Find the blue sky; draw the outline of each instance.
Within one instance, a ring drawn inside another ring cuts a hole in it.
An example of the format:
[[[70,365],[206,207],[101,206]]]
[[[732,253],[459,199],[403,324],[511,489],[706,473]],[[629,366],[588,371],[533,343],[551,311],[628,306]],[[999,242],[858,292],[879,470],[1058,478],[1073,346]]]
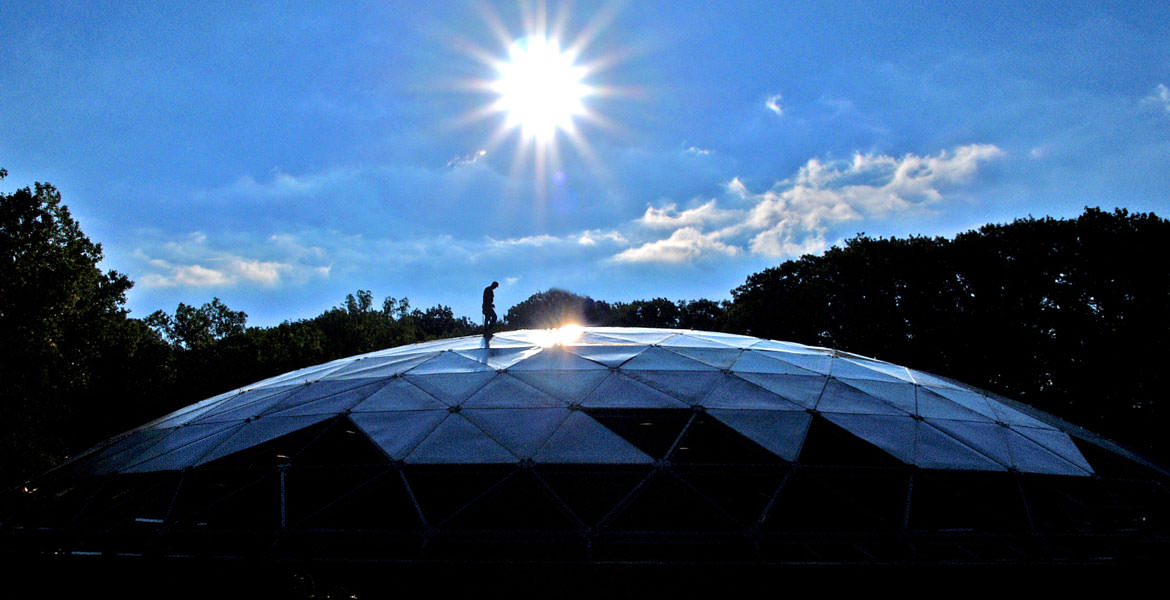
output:
[[[1082,3],[608,2],[546,3],[549,26],[535,26],[542,4],[505,2],[178,3],[177,5],[8,1],[0,14],[0,165],[10,170],[4,191],[46,180],[58,186],[88,235],[103,244],[107,265],[137,282],[127,302],[135,316],[219,297],[260,325],[316,315],[358,288],[428,306],[441,303],[477,320],[480,289],[498,279],[497,306],[503,309],[541,290],[556,286],[610,301],[657,297],[722,299],[751,273],[864,232],[871,235],[944,235],[1029,215],[1075,216],[1087,205],[1170,214],[1170,4],[1163,2]],[[475,82],[492,82],[513,40],[554,31],[585,73],[585,114],[540,147],[518,130],[502,130],[507,114],[485,111],[498,97]]]

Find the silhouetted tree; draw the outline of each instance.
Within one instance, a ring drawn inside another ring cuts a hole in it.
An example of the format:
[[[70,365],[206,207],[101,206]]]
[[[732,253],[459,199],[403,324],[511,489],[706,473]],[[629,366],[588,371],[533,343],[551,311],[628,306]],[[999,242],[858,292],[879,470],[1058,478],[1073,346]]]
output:
[[[504,321],[511,328],[554,328],[569,323],[585,325],[605,325],[610,323],[610,304],[564,290],[554,288],[543,292],[538,292],[507,310]]]
[[[85,393],[100,375],[98,365],[104,350],[129,342],[123,338],[125,292],[133,285],[128,278],[114,271],[102,272],[97,266],[102,258],[101,245],[89,241],[62,201],[60,194],[50,183],[36,183],[34,187],[0,195],[0,396],[0,480],[42,469],[67,451],[73,420],[82,404],[101,400]]]
[[[231,310],[217,297],[197,308],[179,302],[173,317],[162,311],[155,311],[143,321],[164,339],[180,348],[195,348],[202,347],[232,335],[242,334],[245,329],[247,317],[245,312]]]
[[[874,239],[860,235],[818,257],[806,256],[750,276],[745,284],[734,290],[728,325],[730,330],[848,350],[939,373],[1014,397],[1167,458],[1167,446],[1158,441],[1169,422],[1166,404],[1159,399],[1170,379],[1162,365],[1170,341],[1170,264],[1160,258],[1170,254],[1170,221],[1151,215],[1089,208],[1077,220],[1021,219],[1007,225],[988,225],[948,240],[941,238]]]

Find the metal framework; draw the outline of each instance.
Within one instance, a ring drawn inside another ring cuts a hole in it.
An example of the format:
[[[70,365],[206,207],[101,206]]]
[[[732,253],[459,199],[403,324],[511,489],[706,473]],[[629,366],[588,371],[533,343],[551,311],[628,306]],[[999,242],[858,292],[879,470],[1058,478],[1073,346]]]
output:
[[[943,472],[896,464],[874,447],[862,464],[840,464],[839,435],[827,421],[816,421],[798,461],[722,462],[682,457],[708,420],[695,409],[652,466],[514,464],[510,465],[410,465],[387,458],[342,415],[310,431],[276,440],[232,460],[178,472],[103,476],[80,486],[66,480],[11,499],[23,505],[2,524],[4,546],[42,555],[294,560],[408,563],[459,562],[754,565],[877,564],[1092,564],[1154,561],[1170,554],[1166,525],[1167,492],[1162,482],[1125,473],[1089,478],[1020,473]],[[707,442],[724,449],[729,440],[714,437]]]

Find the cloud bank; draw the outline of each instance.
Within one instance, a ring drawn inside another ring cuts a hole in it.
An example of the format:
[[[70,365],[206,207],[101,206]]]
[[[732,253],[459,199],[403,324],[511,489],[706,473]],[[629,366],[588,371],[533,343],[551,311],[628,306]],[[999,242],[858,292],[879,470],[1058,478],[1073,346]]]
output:
[[[742,252],[774,258],[785,258],[824,250],[829,245],[827,236],[835,226],[864,219],[920,214],[945,201],[948,193],[971,182],[983,164],[1005,157],[1006,153],[993,144],[971,144],[927,156],[908,154],[898,157],[882,154],[855,154],[850,161],[808,160],[795,175],[761,192],[752,192],[736,177],[727,184],[726,208],[714,198],[694,208],[681,210],[673,203],[648,208],[635,224],[644,231],[672,231],[667,238],[648,241],[613,255],[618,262],[689,262],[701,259],[736,256]]]

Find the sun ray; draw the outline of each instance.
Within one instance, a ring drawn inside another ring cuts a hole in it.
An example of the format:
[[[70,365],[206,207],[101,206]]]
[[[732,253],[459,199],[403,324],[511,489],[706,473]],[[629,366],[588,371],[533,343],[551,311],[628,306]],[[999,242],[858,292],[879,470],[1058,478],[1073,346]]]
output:
[[[549,197],[549,185],[565,185],[570,171],[576,163],[596,174],[602,165],[587,139],[591,130],[608,132],[620,129],[612,119],[600,114],[595,101],[636,94],[596,80],[630,54],[613,49],[596,53],[596,42],[617,14],[617,2],[607,2],[584,22],[583,28],[570,35],[571,5],[565,2],[551,8],[542,0],[521,2],[518,13],[521,29],[518,35],[510,30],[499,13],[486,3],[476,3],[476,10],[491,35],[503,50],[490,51],[469,40],[460,40],[459,49],[486,69],[482,76],[463,80],[461,88],[492,96],[490,101],[454,119],[453,126],[464,126],[486,119],[500,119],[481,147],[494,156],[496,148],[514,141],[510,177],[514,180],[523,176],[531,177],[536,204],[543,204]]]

